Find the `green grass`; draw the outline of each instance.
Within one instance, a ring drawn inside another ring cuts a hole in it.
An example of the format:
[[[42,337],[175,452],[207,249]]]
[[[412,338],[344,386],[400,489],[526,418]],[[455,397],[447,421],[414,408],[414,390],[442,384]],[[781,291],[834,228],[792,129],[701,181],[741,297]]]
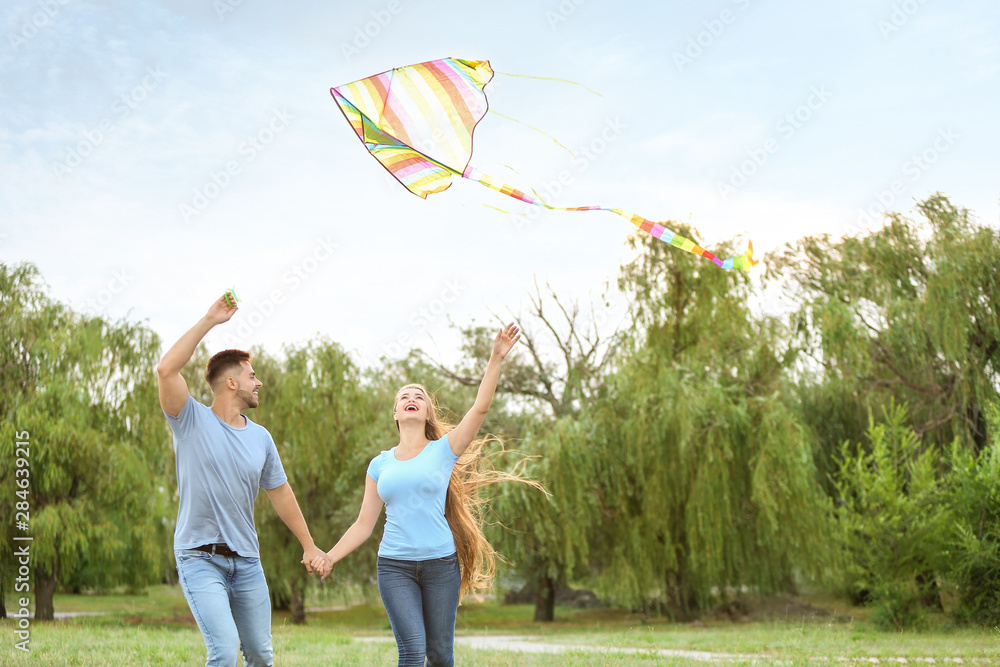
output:
[[[991,664],[1000,662],[1000,631],[950,627],[943,618],[934,630],[916,633],[883,633],[875,630],[864,618],[843,622],[797,620],[744,623],[707,621],[699,627],[640,616],[616,609],[576,610],[557,608],[556,622],[545,624],[532,622],[533,607],[486,602],[464,604],[458,612],[457,635],[514,635],[538,637],[550,643],[591,646],[597,650],[576,649],[560,654],[536,654],[456,648],[456,664],[493,665],[684,665],[707,664],[689,659],[647,655],[624,655],[612,651],[618,647],[707,651],[748,656],[731,664],[758,664],[779,661],[783,664],[819,664],[809,658],[826,657],[860,663],[865,658],[954,658]],[[178,587],[159,586],[142,595],[58,595],[54,603],[57,611],[110,613],[47,623],[31,622],[31,655],[14,650],[13,619],[0,620],[0,665],[102,665],[203,664],[205,654],[202,640]],[[276,665],[395,665],[396,651],[382,605],[370,602],[347,608],[310,613],[307,626],[294,626],[286,613],[274,614],[273,631]],[[326,590],[311,595],[309,607],[332,607],[364,597],[356,594],[335,601]],[[384,637],[382,642],[361,641],[359,637]]]

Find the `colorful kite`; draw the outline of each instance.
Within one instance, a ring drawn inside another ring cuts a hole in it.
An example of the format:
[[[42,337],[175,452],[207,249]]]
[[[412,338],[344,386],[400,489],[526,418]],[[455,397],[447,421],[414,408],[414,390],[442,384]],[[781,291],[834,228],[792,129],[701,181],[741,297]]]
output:
[[[395,69],[331,89],[331,94],[369,152],[405,187],[422,198],[450,187],[453,175],[466,178],[526,203],[552,210],[577,211],[600,210],[613,212],[629,220],[643,231],[667,243],[710,260],[723,269],[748,269],[758,262],[752,258],[752,242],[745,254],[722,260],[690,240],[676,234],[662,225],[622,209],[593,206],[567,208],[552,206],[513,187],[498,182],[470,166],[473,130],[489,109],[484,89],[494,73],[488,61],[471,61],[448,58]]]

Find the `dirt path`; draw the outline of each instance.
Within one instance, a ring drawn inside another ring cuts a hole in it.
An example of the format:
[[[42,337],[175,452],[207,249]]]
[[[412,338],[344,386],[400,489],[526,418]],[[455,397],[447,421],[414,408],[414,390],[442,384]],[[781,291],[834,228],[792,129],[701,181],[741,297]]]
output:
[[[760,654],[741,654],[686,650],[621,647],[612,647],[596,645],[562,644],[547,642],[541,637],[527,636],[484,635],[480,636],[456,636],[455,643],[469,648],[530,653],[561,653],[572,650],[590,651],[599,654],[618,654],[681,658],[709,663],[725,663],[739,661],[751,661],[766,664],[791,664],[792,661]],[[942,658],[860,657],[856,658],[840,657],[833,658],[817,656],[808,658],[809,662],[843,664],[987,664],[990,660],[971,658]],[[359,641],[382,642],[394,641],[392,637],[356,637]]]
[[[709,662],[725,662],[766,657],[759,656],[684,650],[631,648],[627,647],[610,647],[595,645],[576,645],[545,642],[541,637],[528,636],[483,635],[485,636],[456,636],[455,644],[472,648],[529,653],[561,653],[571,650],[586,650],[596,653],[633,654],[654,657],[677,657]],[[394,641],[392,637],[356,637],[361,641]]]
[[[531,653],[560,653],[570,650],[588,650],[596,653],[631,654],[649,656],[684,658],[708,662],[715,662],[750,659],[761,656],[744,655],[701,651],[622,647],[611,647],[595,645],[570,645],[549,643],[539,637],[525,636],[499,636],[456,637],[456,644],[481,649],[504,650]]]

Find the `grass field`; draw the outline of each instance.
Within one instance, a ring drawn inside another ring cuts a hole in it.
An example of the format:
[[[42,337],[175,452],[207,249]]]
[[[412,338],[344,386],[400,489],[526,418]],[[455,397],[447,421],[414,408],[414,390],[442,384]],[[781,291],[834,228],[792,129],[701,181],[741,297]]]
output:
[[[887,633],[875,631],[857,610],[835,609],[839,615],[811,621],[803,617],[755,622],[707,621],[696,625],[668,623],[665,619],[646,618],[615,609],[577,610],[558,608],[556,623],[533,623],[531,606],[468,602],[459,609],[458,637],[503,635],[534,638],[545,643],[579,647],[556,654],[529,653],[456,646],[457,665],[530,665],[705,665],[706,661],[684,656],[653,654],[660,650],[710,652],[742,656],[714,661],[730,664],[855,664],[912,662],[1000,664],[1000,631],[952,627],[942,621],[935,629],[918,633]],[[143,595],[59,595],[55,602],[57,612],[104,613],[46,623],[31,621],[30,654],[14,649],[15,619],[0,620],[0,665],[203,665],[205,647],[177,587],[160,586]],[[275,614],[273,627],[276,666],[339,665],[396,665],[396,650],[382,606],[376,602],[309,613],[307,626],[293,626],[286,614]],[[344,600],[321,596],[310,601],[313,607],[333,607]],[[825,600],[819,606],[838,607],[835,601]],[[639,650],[629,655],[617,651],[623,648]]]

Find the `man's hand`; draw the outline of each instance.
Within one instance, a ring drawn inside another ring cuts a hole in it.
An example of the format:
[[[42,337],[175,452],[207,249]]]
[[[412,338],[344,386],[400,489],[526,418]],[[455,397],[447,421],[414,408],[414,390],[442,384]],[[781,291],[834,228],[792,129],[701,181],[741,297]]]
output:
[[[226,290],[226,293],[213,303],[206,314],[206,318],[213,326],[228,321],[238,309],[236,303],[235,294],[230,290]]]
[[[165,413],[174,417],[178,416],[186,403],[189,395],[188,387],[180,372],[190,360],[197,346],[208,332],[216,325],[228,321],[237,310],[235,293],[227,289],[223,296],[213,303],[206,314],[167,351],[157,365],[158,389],[160,405]]]

